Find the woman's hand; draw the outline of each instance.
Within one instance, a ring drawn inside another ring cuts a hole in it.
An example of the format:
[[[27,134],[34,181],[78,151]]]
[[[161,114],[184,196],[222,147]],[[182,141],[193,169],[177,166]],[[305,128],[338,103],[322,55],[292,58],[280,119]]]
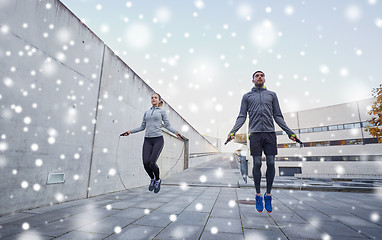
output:
[[[123,133],[119,136],[127,136],[131,134],[131,132],[129,131],[127,131]]]
[[[184,140],[184,138],[178,131],[176,134],[178,138]]]

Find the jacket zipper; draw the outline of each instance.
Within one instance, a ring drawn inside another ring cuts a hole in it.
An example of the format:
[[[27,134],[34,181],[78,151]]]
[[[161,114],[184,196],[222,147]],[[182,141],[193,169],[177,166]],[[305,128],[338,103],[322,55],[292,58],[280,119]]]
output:
[[[264,123],[263,119],[264,121],[263,110],[264,106],[263,105],[263,98],[261,89],[259,89],[260,97],[260,102],[261,110],[260,119],[262,131],[264,130]]]

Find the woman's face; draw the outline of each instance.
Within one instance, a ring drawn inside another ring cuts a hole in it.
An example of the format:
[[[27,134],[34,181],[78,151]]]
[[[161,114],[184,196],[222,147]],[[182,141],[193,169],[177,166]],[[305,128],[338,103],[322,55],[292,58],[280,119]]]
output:
[[[157,94],[153,94],[151,97],[151,102],[153,106],[158,106],[160,101],[159,96]]]

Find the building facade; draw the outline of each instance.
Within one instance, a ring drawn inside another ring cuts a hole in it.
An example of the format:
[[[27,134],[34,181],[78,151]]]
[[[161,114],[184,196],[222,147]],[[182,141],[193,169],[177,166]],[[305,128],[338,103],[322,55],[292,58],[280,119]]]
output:
[[[281,130],[277,124],[275,124],[278,144],[278,151],[276,167],[276,175],[281,175],[292,176],[296,173],[301,173],[306,176],[317,176],[319,175],[341,177],[375,177],[380,178],[382,173],[382,144],[378,143],[377,139],[364,130],[369,124],[368,120],[372,117],[368,114],[372,104],[375,99],[371,98],[364,100],[295,112],[283,114],[287,124],[295,133],[304,144],[302,148],[296,143],[290,140],[284,131]],[[248,153],[247,157],[251,164],[252,158]],[[262,165],[264,172],[266,166]]]

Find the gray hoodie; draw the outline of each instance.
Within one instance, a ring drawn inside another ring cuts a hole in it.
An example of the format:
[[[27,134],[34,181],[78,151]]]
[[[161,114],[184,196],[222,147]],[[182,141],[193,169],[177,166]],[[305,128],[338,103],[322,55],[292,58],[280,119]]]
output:
[[[265,87],[261,88],[253,87],[251,91],[245,94],[242,99],[240,111],[235,124],[233,128],[230,133],[236,133],[241,127],[245,122],[248,112],[249,120],[249,133],[258,132],[275,132],[274,124],[273,120],[287,133],[289,137],[294,134],[292,130],[287,126],[282,115],[278,100],[276,93],[268,90]]]
[[[177,131],[171,127],[165,111],[158,107],[154,107],[154,106],[144,113],[144,114],[141,126],[138,128],[129,131],[132,133],[134,133],[142,131],[146,129],[145,133],[145,137],[151,138],[156,137],[162,136],[162,129],[161,131],[162,124],[162,120],[164,124],[164,127],[176,135]]]

